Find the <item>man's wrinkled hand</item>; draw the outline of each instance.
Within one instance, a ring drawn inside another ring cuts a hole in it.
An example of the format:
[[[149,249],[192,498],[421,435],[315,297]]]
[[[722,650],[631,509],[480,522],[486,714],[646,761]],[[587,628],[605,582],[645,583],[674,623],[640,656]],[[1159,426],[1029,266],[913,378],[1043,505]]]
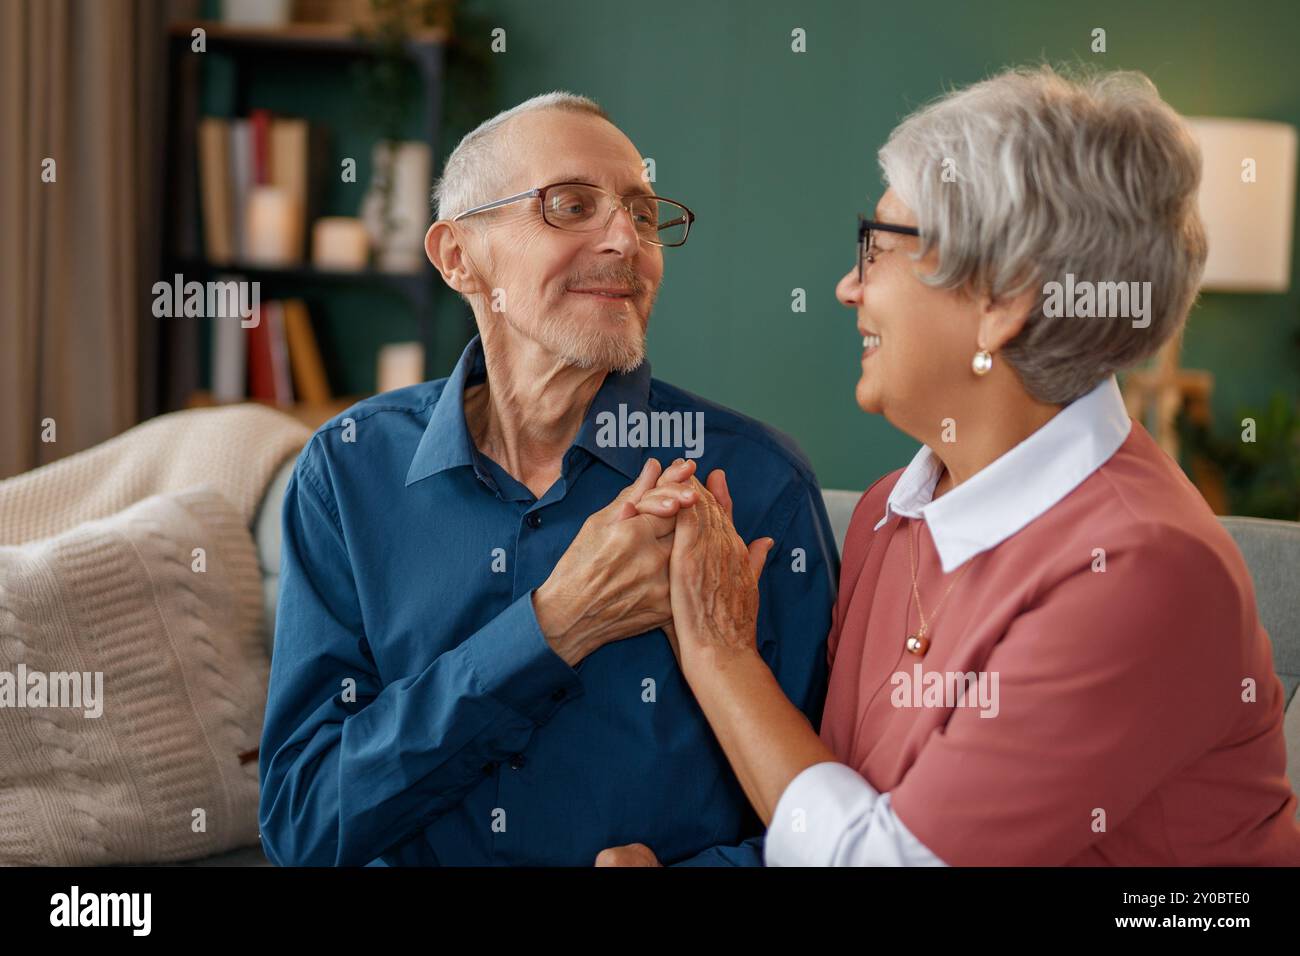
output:
[[[546,581],[533,593],[534,608],[542,633],[555,652],[571,666],[605,644],[657,628],[672,621],[667,572],[676,518],[662,502],[674,495],[689,502],[695,495],[665,490],[656,497],[658,513],[638,510],[641,499],[662,480],[666,487],[677,487],[693,471],[693,463],[677,463],[665,470],[651,457],[634,483],[620,493],[609,505],[589,517]]]

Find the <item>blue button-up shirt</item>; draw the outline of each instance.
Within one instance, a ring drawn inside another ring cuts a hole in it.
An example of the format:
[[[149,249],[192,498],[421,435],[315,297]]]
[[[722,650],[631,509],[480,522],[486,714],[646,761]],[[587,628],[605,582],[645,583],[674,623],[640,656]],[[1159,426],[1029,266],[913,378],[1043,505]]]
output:
[[[788,696],[818,726],[825,690],[825,644],[839,569],[834,540],[814,473],[792,441],[758,422],[651,378],[649,366],[604,378],[553,486],[540,499],[474,447],[464,419],[463,390],[486,376],[481,343],[475,337],[449,377],[366,399],[320,427],[297,460],[284,500],[282,561],[273,661],[261,749],[260,830],[267,857],[280,865],[444,864],[590,865],[603,848],[643,841],[665,862],[761,864],[761,829],[659,629],[605,645],[571,668],[551,649],[540,631],[531,600],[586,520],[633,481],[650,453],[665,463],[699,449],[698,473],[726,469],[737,529],[746,541],[765,535],[776,539],[761,581],[758,647]],[[687,448],[685,433],[614,426],[638,420],[634,413],[703,413],[703,449]],[[646,447],[657,440],[683,439],[679,446]]]

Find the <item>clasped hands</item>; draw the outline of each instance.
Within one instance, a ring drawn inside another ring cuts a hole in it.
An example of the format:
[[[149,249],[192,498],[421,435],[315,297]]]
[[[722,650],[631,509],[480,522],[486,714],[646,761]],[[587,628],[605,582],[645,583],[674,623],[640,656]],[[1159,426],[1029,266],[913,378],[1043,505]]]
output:
[[[765,536],[746,545],[732,522],[733,507],[724,472],[715,469],[702,485],[695,474],[695,461],[679,459],[666,468],[650,457],[638,478],[607,506],[589,517],[548,578],[534,593],[534,607],[541,630],[551,647],[571,666],[605,644],[662,627],[688,683],[696,669],[722,656],[755,652],[759,577],[774,540]],[[596,865],[659,865],[652,852],[641,843],[602,851]]]
[[[571,666],[603,645],[657,628],[664,629],[686,676],[703,655],[754,648],[758,608],[758,578],[773,540],[764,536],[746,546],[732,524],[732,501],[723,471],[714,470],[703,485],[695,476],[695,461],[679,459],[665,470],[651,457],[636,480],[604,508],[589,517],[548,578],[534,593],[534,606],[541,630],[554,650]]]

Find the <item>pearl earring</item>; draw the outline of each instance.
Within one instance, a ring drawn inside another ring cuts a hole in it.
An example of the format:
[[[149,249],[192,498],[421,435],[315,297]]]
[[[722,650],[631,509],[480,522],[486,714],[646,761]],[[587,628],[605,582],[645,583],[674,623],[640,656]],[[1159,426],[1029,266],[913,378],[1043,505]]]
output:
[[[985,349],[981,349],[975,353],[972,361],[971,366],[974,373],[979,376],[985,375],[991,370],[993,362],[991,353]]]

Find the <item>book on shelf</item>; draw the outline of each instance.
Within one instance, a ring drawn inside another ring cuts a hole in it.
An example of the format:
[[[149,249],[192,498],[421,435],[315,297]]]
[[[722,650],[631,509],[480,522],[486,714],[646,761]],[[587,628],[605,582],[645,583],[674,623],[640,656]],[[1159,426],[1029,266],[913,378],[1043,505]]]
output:
[[[279,405],[292,405],[295,401],[293,385],[291,379],[288,350],[283,319],[283,303],[277,300],[269,303],[267,313],[268,335],[271,357],[272,382],[275,402]]]
[[[246,332],[246,343],[248,352],[247,365],[247,389],[248,397],[254,400],[264,402],[275,402],[276,400],[270,341],[270,323],[266,320],[270,302],[262,302],[257,306],[253,317],[254,323]]]
[[[211,320],[211,392],[214,400],[221,403],[243,401],[247,393],[247,356],[246,331],[240,322],[241,317],[237,315],[229,317],[218,317]],[[218,281],[231,281],[231,276],[221,276]]]
[[[309,124],[301,119],[276,118],[269,123],[269,163],[268,174],[270,184],[282,188],[291,197],[294,213],[291,244],[298,262],[304,260],[307,209],[309,192],[308,188]]]
[[[250,149],[252,160],[252,183],[256,185],[266,185],[270,183],[270,135],[271,115],[269,111],[264,109],[252,109],[249,114],[248,121],[250,132]]]
[[[258,184],[282,188],[292,199],[289,245],[293,250],[292,266],[308,260],[308,223],[323,213],[321,198],[330,169],[326,128],[301,118],[275,115],[265,109],[254,109],[247,118],[202,117],[197,126],[197,143],[204,257],[216,265],[233,265],[249,262],[246,228],[248,197]]]
[[[231,188],[230,158],[231,154],[229,125],[223,120],[207,117],[198,124],[198,154],[204,245],[207,258],[215,264],[228,264],[234,257],[233,198]]]
[[[306,306],[302,300],[291,299],[284,302],[284,324],[294,388],[301,401],[314,404],[325,404],[332,398],[322,359]]]
[[[251,125],[247,119],[230,120],[230,157],[232,209],[231,218],[233,235],[231,244],[234,251],[234,262],[244,261],[246,257],[246,242],[245,223],[248,198],[254,184],[254,167]]]
[[[212,319],[210,380],[212,400],[219,403],[253,400],[288,407],[300,403],[319,405],[329,403],[332,398],[319,347],[306,305],[301,299],[268,300],[259,304],[249,327],[244,327],[239,316]]]

